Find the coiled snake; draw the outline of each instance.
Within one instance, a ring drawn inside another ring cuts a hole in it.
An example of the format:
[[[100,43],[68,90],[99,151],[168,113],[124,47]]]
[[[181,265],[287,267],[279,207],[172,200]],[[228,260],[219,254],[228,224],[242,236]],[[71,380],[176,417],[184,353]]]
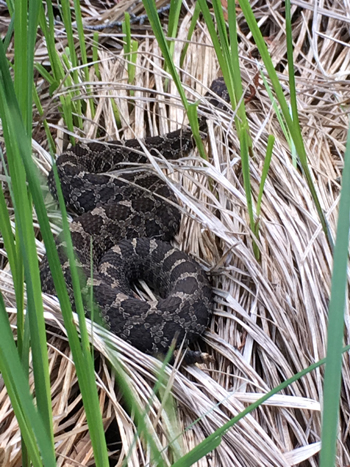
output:
[[[94,299],[109,329],[142,351],[148,353],[166,353],[175,336],[179,345],[184,338],[186,346],[196,340],[206,329],[212,312],[212,291],[204,271],[194,260],[168,243],[178,232],[181,217],[178,208],[166,200],[176,202],[176,198],[164,181],[149,172],[123,173],[122,180],[107,173],[127,163],[143,164],[148,161],[138,140],[133,139],[123,142],[78,144],[58,157],[56,164],[66,205],[78,214],[70,226],[73,245],[83,277],[90,277],[90,262],[93,261],[93,293]],[[161,155],[168,159],[178,159],[194,147],[191,129],[181,129],[161,137],[146,138],[143,143],[153,156]],[[134,297],[131,285],[142,278],[159,297],[158,302],[142,301]],[[213,96],[213,92],[228,101],[227,88],[220,77],[212,82],[211,93],[205,94],[213,105],[221,107],[220,101]],[[43,292],[54,293],[54,287],[46,257],[41,264],[41,276]],[[70,275],[63,239],[59,236],[56,242],[67,285],[71,293]],[[52,170],[49,175],[49,187],[55,197],[56,191]],[[206,130],[206,121],[203,117],[199,122],[201,131]],[[89,251],[92,237],[92,259]],[[89,280],[82,281],[83,288]]]

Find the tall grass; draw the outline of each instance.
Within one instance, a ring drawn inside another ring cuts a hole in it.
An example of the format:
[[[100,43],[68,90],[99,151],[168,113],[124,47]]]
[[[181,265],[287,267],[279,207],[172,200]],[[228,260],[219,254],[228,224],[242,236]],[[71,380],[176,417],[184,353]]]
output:
[[[17,306],[22,307],[21,292],[23,288],[23,276],[21,271],[24,266],[24,277],[26,285],[27,311],[26,315],[20,313],[18,322],[19,334],[24,339],[19,348],[22,354],[8,352],[9,346],[5,347],[6,339],[0,339],[1,354],[0,368],[6,383],[28,453],[28,458],[22,460],[24,465],[31,461],[38,466],[41,457],[44,465],[55,465],[55,457],[53,441],[53,425],[51,409],[50,386],[45,328],[38,263],[35,245],[31,204],[33,200],[44,240],[72,351],[87,416],[92,444],[94,449],[96,465],[108,465],[107,451],[94,374],[94,367],[84,322],[84,312],[81,301],[76,301],[76,305],[81,317],[80,326],[82,338],[80,342],[72,320],[72,312],[63,277],[54,241],[51,233],[37,171],[31,157],[31,119],[32,111],[34,48],[39,17],[44,30],[48,32],[41,2],[33,2],[33,10],[27,11],[27,2],[18,0],[15,4],[12,13],[15,17],[15,40],[14,87],[10,74],[4,48],[0,44],[1,96],[0,110],[8,160],[12,200],[15,210],[16,228],[15,243],[9,231],[9,222],[3,199],[1,205],[5,228],[1,227],[6,249],[11,252],[9,257],[11,269],[16,288]],[[28,363],[30,346],[35,384],[36,408],[29,397],[28,375]],[[10,329],[5,308],[1,305],[1,316],[8,333]],[[53,45],[51,49],[53,63],[60,63]],[[65,215],[63,215],[63,223],[67,233],[68,227]],[[52,35],[47,34],[47,43],[52,45]],[[18,397],[18,388],[28,396]],[[72,248],[70,247],[71,262],[74,263]],[[64,110],[71,113],[71,109],[63,105]],[[63,70],[60,65],[51,69]],[[64,103],[72,101],[71,96]],[[27,192],[26,180],[30,188]],[[23,87],[23,81],[29,85]],[[64,203],[60,204],[64,212]]]
[[[15,41],[15,56],[11,68],[6,58],[6,47],[10,42],[9,34],[4,43],[0,42],[0,110],[9,168],[8,182],[15,211],[16,231],[12,232],[4,194],[0,192],[0,229],[5,245],[15,286],[18,315],[18,343],[16,347],[3,300],[0,295],[0,325],[2,332],[0,343],[0,367],[21,431],[24,443],[23,465],[55,465],[55,455],[46,339],[38,264],[35,246],[32,212],[33,202],[38,217],[75,364],[89,427],[96,466],[108,466],[107,451],[95,381],[93,359],[86,329],[78,278],[74,270],[74,259],[63,199],[59,195],[63,227],[66,236],[74,286],[76,308],[79,316],[80,339],[73,324],[72,313],[54,241],[51,233],[36,169],[31,158],[32,105],[33,99],[40,113],[40,102],[33,78],[34,66],[50,84],[52,93],[62,84],[73,90],[60,96],[63,118],[68,129],[73,133],[75,127],[82,128],[82,111],[84,106],[93,104],[81,100],[73,85],[83,79],[88,82],[88,63],[79,1],[74,0],[79,47],[77,54],[69,2],[62,0],[62,16],[67,33],[69,53],[61,56],[57,53],[53,34],[54,18],[51,1],[47,0],[47,17],[40,1],[32,1],[29,11],[25,0],[9,2]],[[343,322],[347,284],[348,247],[350,200],[349,136],[344,168],[337,237],[335,245],[327,356],[284,382],[228,422],[183,457],[177,452],[173,466],[180,467],[189,466],[219,446],[223,435],[237,422],[272,396],[327,361],[325,376],[321,463],[321,467],[334,466],[340,389],[341,356],[350,346],[342,349]],[[235,3],[228,2],[228,23],[224,19],[221,2],[213,0],[215,23],[205,0],[198,0],[195,19],[201,11],[208,28],[236,115],[235,122],[239,138],[244,182],[252,239],[259,239],[258,219],[266,179],[273,151],[273,136],[269,139],[257,203],[255,208],[250,183],[250,160],[253,150],[245,108],[239,67]],[[289,1],[286,2],[287,43],[291,102],[287,102],[263,38],[248,1],[240,0],[240,6],[255,40],[261,56],[283,119],[294,144],[323,228],[332,248],[333,243],[311,176],[299,125],[293,62],[293,50]],[[173,52],[172,44],[164,34],[153,0],[144,0],[144,5],[165,61],[165,68],[175,82],[188,115],[195,139],[202,157],[206,157],[199,132],[196,106],[188,103],[177,71],[172,60]],[[165,465],[163,453],[159,451],[148,431],[142,412],[130,391],[118,361],[112,361],[120,378],[119,383],[130,409],[135,415],[140,433],[151,448],[151,457],[159,465]],[[38,23],[45,35],[51,66],[50,72],[33,62]],[[133,80],[135,71],[134,62],[138,45],[131,39],[130,24],[126,21],[124,31],[126,38],[124,50],[129,58],[129,80]],[[171,2],[172,27],[168,34],[176,39],[180,2]],[[30,393],[28,380],[30,350],[32,355],[36,403]],[[253,242],[255,255],[259,258],[258,243]],[[78,75],[78,65],[83,65],[82,75]],[[44,123],[52,147],[53,142]],[[193,21],[189,34],[195,29]],[[156,391],[163,387],[161,380]],[[24,290],[26,294],[26,314],[25,309]]]

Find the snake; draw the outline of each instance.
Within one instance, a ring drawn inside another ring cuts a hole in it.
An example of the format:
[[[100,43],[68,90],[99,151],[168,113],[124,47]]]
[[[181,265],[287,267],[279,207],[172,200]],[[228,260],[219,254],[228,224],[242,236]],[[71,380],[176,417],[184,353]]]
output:
[[[121,141],[80,143],[65,151],[56,160],[57,172],[66,207],[76,214],[70,225],[70,232],[83,293],[87,296],[92,287],[94,303],[108,330],[146,354],[165,354],[175,339],[177,348],[182,342],[186,348],[201,336],[209,324],[213,311],[213,292],[205,271],[192,257],[176,248],[170,243],[179,231],[181,216],[176,196],[167,183],[144,166],[149,161],[144,152],[144,147],[154,156],[172,160],[183,157],[196,146],[191,128],[182,128],[164,135]],[[227,89],[222,78],[216,78],[204,97],[214,106],[220,108],[229,100]],[[69,295],[73,300],[73,289],[65,239],[62,232],[56,239],[56,245]],[[43,292],[55,295],[55,288],[46,255],[41,263],[40,272]],[[135,286],[140,280],[144,281],[154,294],[154,298],[143,300],[135,294]],[[54,198],[58,197],[53,168],[48,175],[48,186]],[[199,128],[202,133],[207,129],[207,119],[202,116],[199,120]],[[139,170],[123,170],[120,176],[116,169],[139,165]]]

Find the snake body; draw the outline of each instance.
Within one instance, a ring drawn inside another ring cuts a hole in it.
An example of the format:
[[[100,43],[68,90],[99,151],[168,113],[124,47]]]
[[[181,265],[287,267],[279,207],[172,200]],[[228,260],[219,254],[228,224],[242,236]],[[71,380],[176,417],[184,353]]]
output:
[[[148,160],[144,154],[139,140],[133,139],[124,142],[116,141],[109,143],[89,143],[76,145],[57,158],[56,165],[66,206],[78,214],[70,225],[73,246],[82,278],[82,288],[92,284],[94,299],[106,324],[111,331],[144,352],[153,354],[166,353],[173,339],[177,339],[178,346],[184,338],[186,346],[196,340],[205,330],[211,317],[213,304],[212,291],[205,272],[191,257],[171,246],[169,242],[179,230],[181,216],[173,193],[164,181],[146,171],[123,173],[121,178],[107,173],[127,164],[145,164]],[[182,129],[160,136],[147,138],[142,142],[152,155],[173,159],[180,158],[191,150],[194,145],[191,129]],[[136,298],[131,286],[142,278],[157,296],[158,301],[142,301]],[[68,289],[73,294],[63,236],[59,235],[56,241],[59,255]],[[46,257],[40,266],[43,292],[55,294],[54,286]],[[216,79],[210,89],[224,99],[228,100],[226,87],[222,79]],[[57,197],[54,175],[51,170],[48,180],[50,191]],[[213,105],[220,106],[220,101],[209,92],[207,96]],[[199,122],[201,131],[206,129],[206,121],[203,117]],[[89,279],[91,261],[93,261],[93,280]]]

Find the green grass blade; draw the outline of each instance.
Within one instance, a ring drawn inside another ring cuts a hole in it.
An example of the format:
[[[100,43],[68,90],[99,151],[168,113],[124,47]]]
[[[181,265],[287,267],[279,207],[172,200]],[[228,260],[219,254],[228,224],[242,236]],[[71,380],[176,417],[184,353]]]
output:
[[[234,2],[229,2],[228,6],[230,38],[228,37],[226,24],[224,18],[222,5],[219,0],[213,0],[213,5],[218,33],[217,34],[206,0],[198,0],[209,31],[230,97],[233,108],[236,112],[235,122],[240,143],[240,147],[244,185],[251,230],[256,238],[258,235],[258,225],[255,223],[253,202],[251,190],[250,173],[250,155],[252,152],[252,142],[249,133],[249,127],[245,109],[239,62],[236,20],[236,7]],[[259,259],[260,253],[258,247],[253,238],[253,248],[256,259]]]
[[[290,96],[292,111],[292,115],[293,121],[296,126],[299,133],[301,134],[301,131],[299,121],[297,104],[296,93],[296,86],[294,70],[293,47],[293,41],[292,30],[291,17],[290,4],[289,0],[287,0],[286,5],[286,38],[287,50],[288,70],[289,80]]]
[[[80,0],[74,0],[74,5],[75,17],[77,26],[79,42],[81,57],[81,62],[84,66],[88,64],[87,52],[86,50],[85,37],[81,9]],[[88,67],[86,66],[82,69],[85,75],[85,81],[89,81],[89,74]]]
[[[2,189],[0,192],[0,218],[2,221],[0,231],[2,235],[12,274],[15,292],[17,312],[17,343],[20,355],[23,357],[23,364],[25,364],[25,355],[29,356],[22,353],[24,334],[24,281],[22,256],[20,252],[20,242],[18,236],[18,230],[15,234],[16,238],[13,236],[9,215],[5,198]],[[2,160],[10,194],[13,201],[14,199],[13,191],[10,177],[7,170],[7,165],[2,156]]]
[[[77,332],[73,322],[71,305],[66,290],[61,268],[59,261],[57,267],[58,255],[52,249],[56,248],[55,243],[52,244],[52,235],[48,224],[43,212],[38,216],[46,248],[52,276],[54,280],[56,292],[60,302],[64,322],[73,356],[88,423],[90,436],[94,452],[96,467],[108,466],[108,457],[105,437],[96,386],[94,371],[94,363],[92,358],[86,325],[84,308],[81,293],[78,273],[75,262],[75,257],[69,230],[69,226],[63,196],[59,184],[57,170],[55,170],[55,175],[59,204],[62,214],[62,224],[67,246],[67,254],[70,266],[71,277],[74,294],[75,305],[79,320],[81,343],[79,340]]]
[[[41,289],[34,237],[33,222],[31,214],[31,206],[27,194],[23,166],[21,168],[19,149],[18,145],[14,145],[10,148],[6,143],[9,165],[11,174],[16,173],[16,178],[12,177],[13,183],[13,190],[16,202],[16,225],[24,267],[27,286],[28,317],[30,325],[33,361],[33,368],[35,383],[35,388],[38,406],[45,424],[47,433],[52,435],[52,418],[48,367],[45,328],[41,296]],[[10,122],[8,116],[9,110],[0,105],[0,113],[4,126],[8,125],[12,126],[3,134],[9,135],[10,138],[16,138],[19,126]],[[0,87],[0,99],[2,100],[4,95]],[[7,144],[6,136],[5,140]]]
[[[198,116],[197,109],[198,105],[197,103],[195,104],[189,104],[187,111],[189,121],[191,125],[192,134],[198,148],[200,144],[201,145],[203,146],[203,145],[199,129]],[[207,159],[205,152],[203,153],[202,158]]]
[[[51,31],[55,30],[53,9],[51,0],[47,0],[46,5],[46,10],[48,14],[47,18],[42,4],[39,14],[39,21],[40,27],[44,34],[52,72],[52,79],[48,81],[51,83],[50,88],[50,92],[53,93],[62,83],[65,78],[65,83],[69,88],[72,84],[72,82],[69,74],[66,76],[61,60],[64,60],[65,56],[64,54],[60,57],[56,49],[55,38]],[[60,96],[64,120],[70,132],[74,134],[73,115],[76,111],[76,110],[72,102],[72,95],[69,93]],[[77,123],[82,125],[81,119],[78,119]],[[68,67],[70,67],[69,59],[65,58],[68,63]],[[71,142],[74,143],[74,138],[71,137]],[[67,0],[65,0],[61,3],[67,3]],[[75,56],[75,49],[73,52],[73,56]],[[78,106],[80,105],[80,101],[78,101]],[[78,79],[76,74],[76,79]]]
[[[156,38],[163,55],[166,65],[174,81],[179,93],[184,106],[186,111],[188,108],[188,104],[187,99],[185,95],[184,90],[181,84],[180,78],[174,65],[170,51],[161,25],[154,0],[143,0],[143,3]]]
[[[85,65],[82,70],[84,74],[84,82],[90,82],[89,73],[88,60],[86,48],[85,37],[82,17],[80,1],[78,0],[74,0],[74,5],[75,17],[77,26],[79,42],[80,50],[80,60],[81,64]],[[93,99],[88,99],[88,104],[90,107],[92,118],[95,114],[95,110],[94,103]],[[91,90],[90,86],[86,85],[86,90],[89,95],[91,95]],[[78,101],[79,107],[80,105],[80,101]]]
[[[207,438],[179,460],[171,465],[173,467],[190,467],[208,454],[219,446],[221,442],[222,437],[219,435],[211,438]]]
[[[144,412],[139,403],[130,389],[130,386],[128,378],[123,369],[115,354],[110,353],[109,358],[110,362],[114,369],[116,376],[117,385],[123,396],[124,402],[128,408],[129,412],[132,413],[139,433],[145,440],[149,446],[152,464],[158,467],[165,467],[165,463],[160,452],[159,451],[145,420]],[[129,453],[123,463],[123,466],[128,467],[131,453]]]
[[[14,71],[15,87],[23,118],[25,122],[27,135],[31,132],[32,122],[32,100],[33,78],[33,58],[36,33],[38,10],[40,4],[36,0],[28,13],[27,1],[17,0],[13,6],[15,9],[10,8],[12,16],[12,23],[14,26],[14,63],[18,65],[14,67]],[[14,280],[17,310],[18,348],[24,363],[28,355],[22,354],[23,346],[28,347],[24,342],[24,298],[23,275],[23,267],[22,256],[20,253],[20,238],[16,233],[16,261],[12,263],[13,276]],[[16,199],[15,198],[12,190],[12,199]]]
[[[137,56],[137,51],[138,45],[137,41],[132,40],[131,36],[130,15],[127,13],[125,13],[125,21],[123,22],[122,29],[123,33],[125,36],[125,41],[123,45],[124,50],[124,54],[127,60],[128,78],[128,83],[133,83],[135,78],[136,70],[136,65],[135,67]],[[129,95],[133,95],[133,91],[131,90]]]
[[[41,119],[42,119],[43,124],[48,143],[48,146],[52,154],[55,150],[55,143],[49,127],[48,123],[46,119],[44,119],[44,112],[42,107],[37,89],[34,89],[33,96],[33,100],[36,106]]]
[[[0,191],[0,217],[1,221],[0,230],[11,269],[15,292],[17,312],[17,342],[19,354],[22,356],[22,361],[24,366],[28,367],[28,359],[29,351],[24,353],[24,286],[23,265],[22,256],[20,253],[19,243],[19,238],[15,238],[13,234],[6,202],[2,189]],[[7,178],[8,187],[11,194],[11,198],[14,199],[11,181],[6,169],[6,165],[4,162],[5,171]]]
[[[188,112],[189,105],[178,73],[173,62],[171,54],[163,31],[161,25],[154,0],[143,0],[143,4],[147,13],[153,31],[163,55],[165,62],[167,71],[169,71],[175,83],[185,109]],[[196,139],[196,144],[201,156],[205,159],[206,155],[202,141]],[[195,132],[198,125],[198,118],[193,119],[192,114],[189,116],[189,120],[192,130]]]
[[[51,92],[59,86],[61,80],[64,76],[64,71],[56,50],[56,47],[54,35],[49,32],[54,31],[55,27],[54,20],[54,16],[52,4],[52,0],[46,0],[46,9],[49,16],[46,18],[43,4],[41,8],[39,14],[39,21],[40,27],[44,34],[46,42],[47,51],[48,53],[53,76],[53,83],[51,87]]]
[[[41,417],[36,410],[32,399],[30,395],[29,385],[18,354],[3,299],[0,293],[0,326],[1,330],[0,349],[0,371],[4,380],[19,426],[29,454],[32,461],[35,466],[56,466],[56,461],[49,433],[46,429]]]
[[[34,64],[34,53],[37,37],[37,32],[39,17],[39,13],[42,2],[39,0],[31,0],[28,12],[28,29],[27,34],[24,38],[24,43],[20,45],[25,48],[27,56],[27,73],[28,81],[26,84],[26,107],[25,122],[27,122],[27,133],[30,135],[32,131],[32,115],[34,80],[33,82]],[[17,69],[15,75],[15,83],[16,81],[16,76],[20,70]],[[22,79],[21,74],[19,72],[20,78],[18,79]]]
[[[28,93],[28,85],[32,87],[33,83],[32,76],[28,76],[28,63],[26,43],[27,37],[27,27],[28,5],[26,1],[20,0],[15,0],[14,19],[14,49],[15,77],[15,90],[21,112],[24,118],[25,125],[28,135],[31,130],[31,121],[27,121],[28,114],[27,116],[28,105],[27,101]]]
[[[11,226],[5,198],[2,189],[0,191],[0,216],[1,220],[0,229],[0,233],[2,237],[7,255],[11,268],[14,272],[13,276],[14,284],[16,281],[16,270],[15,266],[17,259],[17,253],[15,244],[14,237]]]
[[[167,36],[170,38],[176,38],[178,28],[182,2],[181,2],[177,0],[171,0],[170,5],[168,25],[168,29]],[[168,40],[168,46],[170,51],[170,55],[173,56],[175,48],[175,42],[171,40]]]
[[[93,58],[95,73],[98,79],[100,80],[101,78],[101,76],[98,64],[98,58],[99,38],[99,34],[96,30],[93,34],[93,38],[92,47]]]
[[[244,188],[247,202],[247,206],[250,224],[252,230],[256,237],[258,234],[257,227],[255,223],[252,193],[251,191],[250,172],[249,147],[248,136],[246,132],[242,131],[240,135],[240,145],[241,157],[243,180]],[[253,247],[254,255],[258,261],[260,257],[260,252],[257,245],[253,239]]]
[[[292,153],[293,144],[293,140],[289,129],[286,124],[282,113],[278,103],[275,98],[272,90],[262,70],[260,70],[260,76],[262,80],[270,100],[280,126],[282,131]],[[296,166],[293,161],[294,168]]]
[[[180,66],[182,69],[185,57],[194,31],[201,11],[200,6],[198,2],[195,3],[195,8],[192,16],[190,25],[187,36],[187,43],[185,44],[181,53],[180,62]]]
[[[6,62],[4,49],[0,43],[0,69],[2,80],[0,88],[0,114],[2,121],[12,184],[12,189],[15,205],[16,228],[17,232],[16,237],[20,250],[16,253],[22,255],[27,287],[27,307],[32,347],[33,369],[38,410],[43,421],[46,433],[50,441],[46,449],[50,450],[54,459],[51,404],[45,329],[41,296],[41,291],[33,229],[32,208],[27,193],[25,175],[21,157],[31,157],[29,142],[21,119],[17,118],[20,114]],[[15,267],[14,278],[18,274],[22,274],[17,263]],[[26,357],[22,351],[22,361]],[[22,326],[21,317],[18,324]],[[25,338],[22,342],[26,348]],[[10,96],[8,91],[12,91]]]
[[[11,40],[13,32],[14,32],[14,17],[11,12],[10,7],[9,9],[11,16],[11,20],[7,30],[5,38],[3,42],[4,42],[4,46],[5,50],[7,50]]]
[[[267,393],[230,420],[200,443],[180,460],[171,465],[174,467],[189,467],[203,457],[205,451],[210,452],[207,448],[207,442],[210,445],[218,440],[220,441],[222,436],[236,423],[265,402],[274,395],[291,385],[293,383],[312,371],[326,363],[326,359],[322,359],[297,373]],[[342,349],[342,353],[348,352],[350,349],[350,344]],[[330,466],[335,464],[326,464]]]
[[[1,107],[1,114],[3,118],[5,139],[9,157],[10,171],[15,189],[19,184],[18,177],[23,185],[18,195],[15,190],[16,207],[20,206],[16,216],[22,244],[21,249],[23,254],[26,273],[28,302],[28,315],[30,319],[33,350],[33,363],[37,347],[41,347],[41,365],[44,374],[48,374],[47,369],[47,359],[44,322],[42,313],[41,288],[33,232],[33,223],[31,217],[31,207],[28,203],[24,169],[25,168],[29,186],[35,205],[50,263],[54,272],[53,276],[57,293],[60,300],[63,315],[74,359],[76,363],[77,373],[85,407],[97,466],[108,466],[108,459],[104,433],[94,375],[94,369],[88,345],[81,349],[76,330],[73,324],[71,309],[54,241],[51,233],[37,171],[31,158],[30,144],[27,138],[15,138],[17,134],[25,134],[14,92],[9,72],[6,66],[2,44],[0,44],[0,63],[2,79],[0,102],[6,104],[8,108]],[[43,406],[40,411],[45,420],[49,418],[45,411],[45,399],[40,396],[40,402]],[[38,389],[44,386],[43,377],[38,382]],[[47,428],[47,434],[52,432],[52,423]],[[49,394],[49,382],[44,384]],[[35,359],[35,367],[39,366]],[[24,216],[25,222],[20,219]]]
[[[180,2],[177,0],[171,0],[170,3],[167,37],[170,38],[175,38],[177,33],[182,2]],[[169,51],[170,56],[173,57],[175,48],[175,41],[168,39],[167,44]],[[165,89],[168,90],[168,80],[165,80]],[[165,69],[168,73],[169,69],[166,63]]]
[[[62,54],[62,58],[68,71],[65,81],[69,87],[73,84],[79,85],[79,76],[77,68],[78,62],[72,24],[71,7],[68,0],[61,1],[62,13],[62,18],[65,26],[68,43],[68,49],[65,50],[65,54]],[[79,128],[83,128],[83,122],[81,118],[82,111],[80,98],[72,102],[74,97],[79,95],[79,91],[73,91],[68,94],[70,98],[67,102],[74,110],[75,118],[68,118],[72,121],[70,130],[74,133],[73,120]],[[80,4],[79,6],[79,12],[80,10]]]
[[[2,120],[12,184],[12,192],[15,208],[17,238],[24,267],[27,289],[28,317],[31,337],[33,368],[37,404],[47,432],[51,440],[51,448],[53,452],[52,416],[45,327],[43,316],[43,311],[34,233],[31,202],[27,192],[24,168],[20,157],[31,157],[30,137],[32,124],[33,66],[34,49],[40,2],[34,0],[29,13],[27,9],[27,2],[22,0],[16,0],[15,6],[15,88],[19,99],[15,97],[2,43],[0,48],[2,85],[0,89],[0,112]],[[18,304],[19,312],[19,318],[18,322],[20,341],[20,353],[26,343],[22,341],[23,335],[22,299]],[[15,293],[17,297],[22,293],[22,286],[16,281],[15,285],[21,289]],[[14,268],[21,273],[22,266],[18,264]],[[22,353],[22,360],[29,358]]]
[[[300,129],[299,124],[294,122],[289,113],[289,108],[271,58],[268,52],[266,44],[253,13],[251,6],[248,0],[238,0],[250,30],[253,36],[271,81],[278,101],[285,120],[293,139],[303,170],[307,182],[320,219],[321,224],[330,246],[333,250],[333,241],[326,219],[322,210],[307,162],[307,157]],[[290,2],[286,0],[286,11],[290,6]]]
[[[334,259],[330,302],[329,307],[329,318],[327,340],[327,352],[324,382],[323,414],[322,431],[322,446],[320,458],[320,467],[332,466],[336,464],[336,443],[338,431],[339,405],[341,382],[342,352],[342,345],[344,333],[344,313],[346,309],[347,291],[347,276],[350,220],[350,128],[348,134],[346,151],[344,157],[344,166],[343,170],[336,239],[334,251]]]
[[[130,14],[126,12],[124,16],[124,21],[122,25],[122,31],[124,36],[124,42],[123,47],[124,53],[128,60],[130,59],[131,47],[131,35],[130,18]],[[128,77],[128,80],[130,84],[130,77]],[[128,66],[128,70],[129,72],[129,68]]]
[[[68,43],[70,61],[73,67],[76,68],[78,63],[74,38],[73,32],[71,12],[71,6],[69,2],[65,0],[61,2],[62,17],[65,27],[66,35]],[[74,80],[77,83],[77,73]],[[76,73],[76,69],[75,72]]]
[[[259,190],[259,192],[256,209],[257,215],[258,217],[260,214],[261,205],[263,192],[269,169],[272,156],[273,149],[275,138],[273,135],[269,135],[267,147],[266,154],[263,167],[261,180]]]
[[[128,71],[130,82],[134,83],[135,79],[136,73],[136,68],[137,54],[139,45],[138,41],[132,39],[131,44],[131,51],[130,60],[129,73]]]
[[[225,57],[223,52],[221,46],[212,17],[207,4],[206,0],[198,0],[204,20],[205,20],[209,33],[211,37],[216,54],[228,91],[230,98],[232,106],[235,109],[237,105],[236,96],[234,92],[233,83],[233,71],[230,67],[230,62],[227,56]],[[224,34],[223,29],[221,26],[221,33]],[[236,123],[236,124],[239,129],[239,124]]]
[[[60,301],[62,313],[76,367],[79,384],[87,417],[91,440],[94,452],[96,466],[103,466],[108,465],[108,458],[103,426],[95,380],[94,369],[85,322],[84,310],[81,298],[79,283],[64,204],[60,190],[58,191],[62,213],[62,220],[67,242],[68,256],[70,261],[76,308],[79,318],[81,338],[81,344],[77,332],[73,323],[71,305],[67,293],[60,265],[47,218],[40,188],[36,181],[34,168],[29,165],[26,167],[30,188],[32,192],[53,278],[57,295]],[[50,90],[54,91],[59,84],[63,84],[69,87],[72,83],[70,72],[65,76],[62,65],[55,48],[54,36],[49,32],[53,30],[54,17],[51,0],[47,0],[48,22],[41,10],[40,23],[45,35],[53,74]],[[62,56],[68,70],[75,68],[78,63],[78,58],[76,54],[73,30],[71,26],[71,14],[69,2],[65,0],[61,2],[62,8],[62,15],[66,28],[69,47]],[[60,96],[64,119],[69,130],[74,133],[73,112],[78,115],[76,123],[82,126],[81,113],[81,100],[75,98],[79,95],[73,91]],[[79,3],[75,7],[75,13],[78,29],[81,54],[83,63],[87,62],[80,7]],[[78,71],[74,69],[72,75],[75,85],[79,83]],[[85,78],[88,79],[88,69],[85,68]]]

